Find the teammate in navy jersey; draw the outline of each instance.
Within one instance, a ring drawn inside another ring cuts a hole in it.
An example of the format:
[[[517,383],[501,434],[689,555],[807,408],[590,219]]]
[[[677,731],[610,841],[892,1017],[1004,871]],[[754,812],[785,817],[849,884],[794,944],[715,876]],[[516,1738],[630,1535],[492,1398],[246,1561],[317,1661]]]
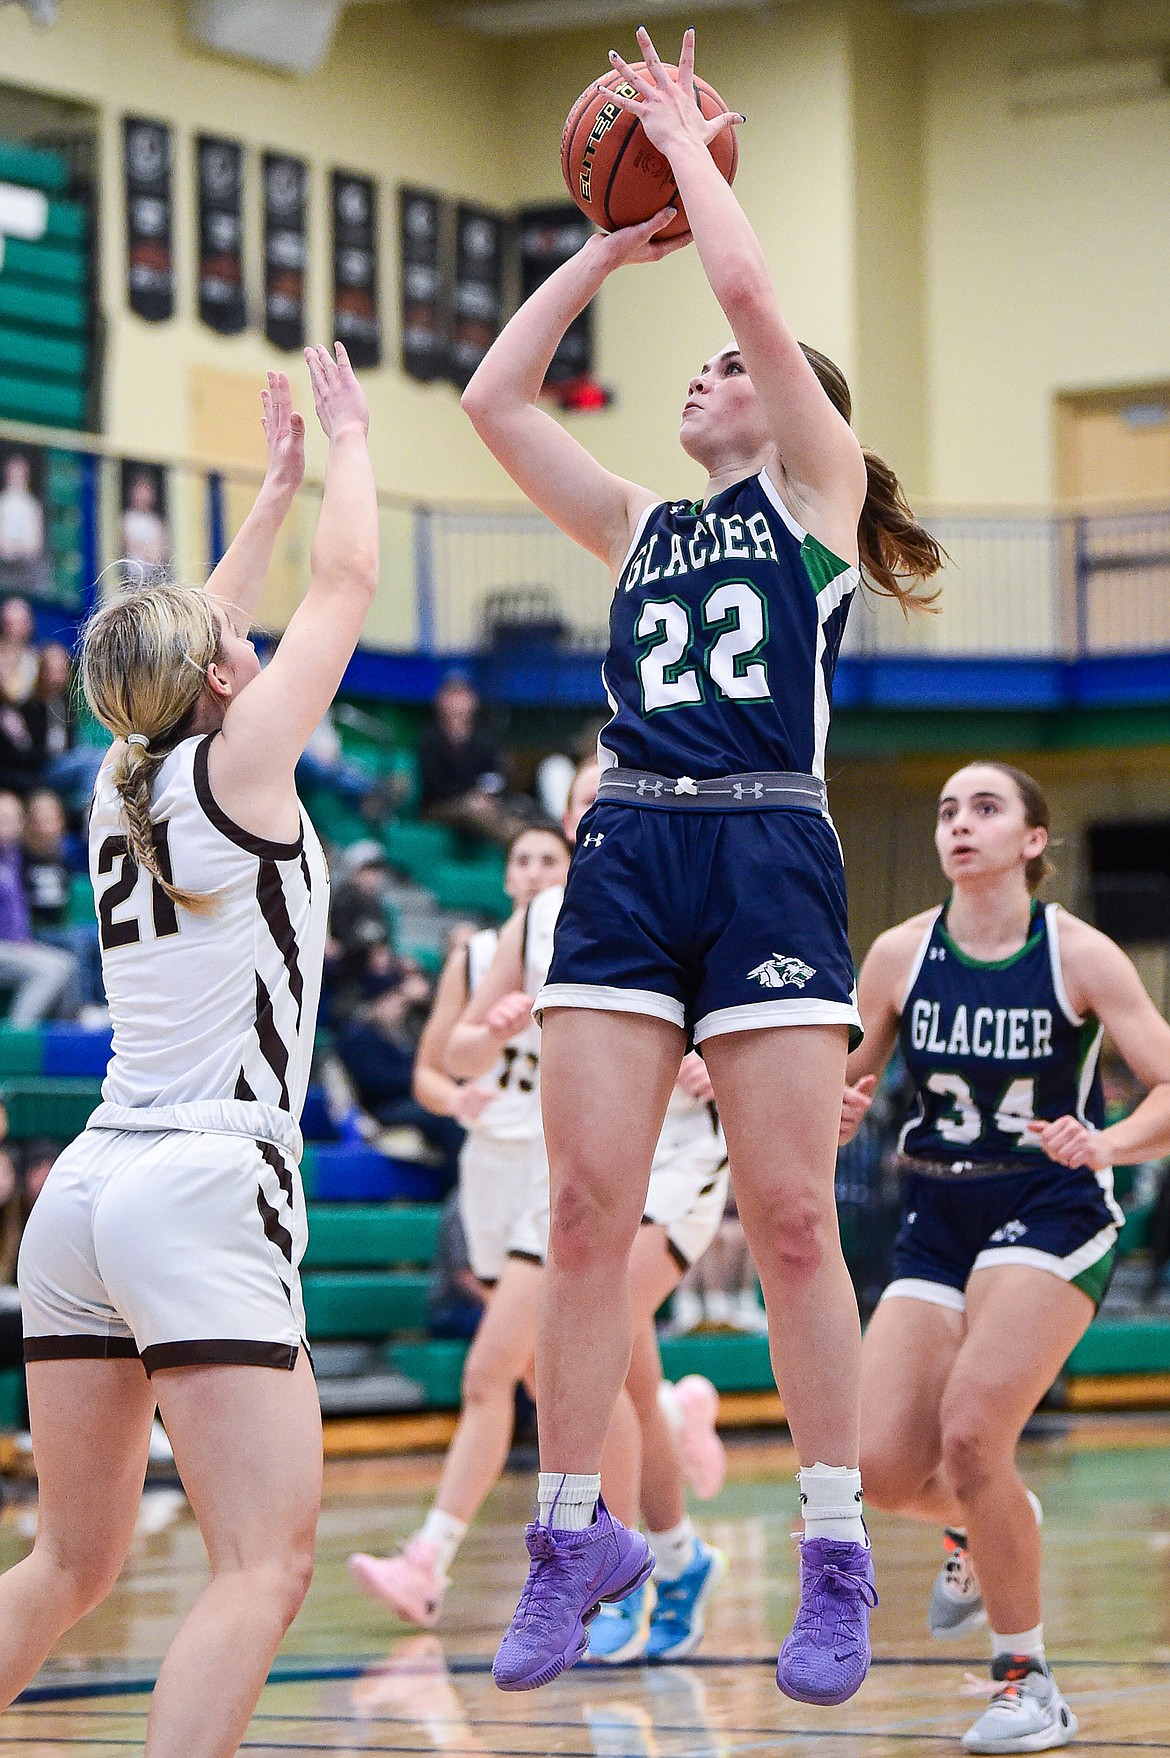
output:
[[[933,1635],[959,1636],[989,1620],[996,1695],[962,1741],[969,1751],[1007,1753],[1049,1749],[1071,1740],[1077,1726],[1046,1665],[1041,1617],[1039,1507],[1018,1476],[1014,1453],[1023,1426],[1092,1319],[1109,1279],[1121,1214],[1113,1198],[1112,1167],[1170,1153],[1170,1028],[1155,1009],[1128,957],[1103,933],[1034,895],[1047,870],[1048,807],[1035,781],[1007,765],[979,761],[956,773],[941,791],[935,841],[951,898],[879,936],[860,971],[859,1002],[867,1037],[849,1060],[841,1136],[848,1141],[867,1109],[877,1078],[898,1043],[917,1092],[914,1110],[900,1140],[908,1186],[890,1281],[866,1334],[862,1357],[862,1462],[869,1497],[877,1506],[943,1525],[947,1557],[933,1591],[928,1619]],[[1106,1129],[1097,1060],[1105,1031],[1149,1093],[1132,1115]]]
[[[625,82],[611,94],[670,161],[706,276],[735,336],[689,382],[679,437],[709,479],[701,499],[663,499],[601,467],[537,402],[550,361],[566,329],[616,268],[661,260],[688,240],[655,243],[673,208],[642,225],[591,239],[528,300],[490,349],[462,400],[481,437],[533,503],[612,570],[615,587],[605,679],[614,712],[599,748],[605,771],[571,866],[548,982],[536,999],[544,1020],[543,1103],[552,1182],[552,1227],[537,1354],[542,1469],[528,1583],[493,1668],[498,1685],[517,1690],[544,1684],[582,1655],[591,1611],[634,1590],[652,1566],[645,1545],[598,1502],[600,1448],[630,1357],[628,1259],[643,1209],[651,1160],[687,1037],[701,1044],[726,1130],[741,1216],[764,1282],[778,1379],[800,1458],[804,1532],[801,1610],[777,1666],[780,1688],[803,1701],[838,1703],[857,1690],[869,1662],[868,1610],[875,1597],[857,1473],[860,1325],[839,1242],[833,1196],[835,1141],[848,1036],[857,1025],[839,844],[827,812],[823,770],[833,665],[861,562],[879,590],[910,600],[903,576],[935,573],[939,549],[915,523],[887,466],[864,454],[848,424],[848,390],[835,366],[797,343],[781,315],[758,239],[706,147],[736,116],[704,120],[693,97],[694,36],[685,35],[675,84],[643,30],[644,77],[612,57]]]
[[[86,624],[81,673],[89,707],[114,738],[99,775],[90,821],[90,851],[114,1039],[101,1105],[54,1164],[24,1232],[19,1263],[31,1432],[38,1474],[37,1538],[30,1553],[0,1576],[0,1703],[9,1704],[32,1678],[61,1634],[104,1598],[119,1575],[134,1532],[157,1404],[207,1551],[211,1574],[171,1641],[150,1703],[145,1758],[228,1758],[238,1750],[281,1640],[311,1580],[322,1477],[321,1413],[307,1351],[298,1266],[307,1239],[298,1122],[309,1074],[328,914],[325,853],[295,794],[294,769],[350,661],[377,584],[378,516],[363,394],[341,345],[306,351],[317,413],[330,445],[307,592],[263,673],[248,633],[276,539],[302,479],[304,426],[281,373],[263,394],[270,466],[256,504],[204,589],[156,582],[106,600]]]

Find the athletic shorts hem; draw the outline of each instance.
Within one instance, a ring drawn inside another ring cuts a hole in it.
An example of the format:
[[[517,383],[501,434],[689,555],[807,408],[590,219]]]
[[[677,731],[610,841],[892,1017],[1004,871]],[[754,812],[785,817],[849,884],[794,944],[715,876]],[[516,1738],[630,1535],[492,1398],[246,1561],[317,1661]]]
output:
[[[685,1010],[682,1002],[673,997],[647,990],[621,988],[617,986],[569,983],[544,984],[534,1001],[533,1014],[538,1021],[543,1011],[558,1007],[575,1007],[589,1010],[623,1012],[660,1018],[681,1028],[685,1027]]]
[[[24,1362],[72,1359],[138,1359],[140,1353],[132,1337],[86,1335],[40,1335],[25,1337],[23,1342]]]
[[[951,1285],[922,1278],[898,1278],[887,1286],[880,1297],[882,1301],[891,1298],[910,1298],[961,1313],[965,1310],[966,1302],[964,1291]]]
[[[1118,1230],[1111,1224],[1067,1257],[1061,1257],[1025,1246],[990,1247],[979,1253],[972,1267],[972,1274],[979,1270],[1015,1265],[1033,1268],[1051,1273],[1070,1283],[1075,1281],[1115,1248]]]
[[[221,1338],[188,1340],[149,1346],[140,1352],[148,1377],[157,1371],[175,1368],[209,1365],[248,1365],[291,1371],[296,1367],[300,1345],[274,1342]]]
[[[851,1050],[861,1041],[862,1025],[857,1007],[851,1003],[823,999],[794,997],[781,1000],[765,1000],[716,1010],[705,1015],[696,1022],[694,1036],[696,1045],[709,1037],[747,1030],[810,1025],[843,1024],[849,1028]]]

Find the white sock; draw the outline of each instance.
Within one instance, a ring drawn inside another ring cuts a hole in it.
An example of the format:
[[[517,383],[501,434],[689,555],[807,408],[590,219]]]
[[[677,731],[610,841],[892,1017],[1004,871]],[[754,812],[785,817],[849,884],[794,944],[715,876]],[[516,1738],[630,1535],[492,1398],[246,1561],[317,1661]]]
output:
[[[989,1630],[993,1660],[1004,1655],[1034,1658],[1043,1662],[1046,1658],[1043,1636],[1043,1623],[1029,1630],[1013,1634],[1000,1634]]]
[[[673,1529],[659,1533],[647,1530],[646,1537],[656,1560],[656,1577],[661,1581],[673,1581],[679,1578],[694,1559],[696,1538],[695,1530],[689,1516],[685,1516]]]
[[[869,1545],[862,1517],[862,1495],[860,1471],[855,1468],[826,1465],[818,1462],[809,1468],[802,1468],[798,1475],[802,1516],[804,1520],[804,1536]]]
[[[428,1514],[417,1536],[435,1549],[437,1570],[442,1575],[447,1575],[467,1531],[467,1523],[434,1507]]]
[[[540,1523],[560,1530],[583,1531],[593,1523],[601,1486],[600,1474],[568,1474],[540,1471],[538,1486],[538,1518]]]
[[[657,1390],[657,1404],[666,1418],[675,1434],[679,1433],[684,1425],[684,1413],[674,1384],[666,1379],[660,1381]]]

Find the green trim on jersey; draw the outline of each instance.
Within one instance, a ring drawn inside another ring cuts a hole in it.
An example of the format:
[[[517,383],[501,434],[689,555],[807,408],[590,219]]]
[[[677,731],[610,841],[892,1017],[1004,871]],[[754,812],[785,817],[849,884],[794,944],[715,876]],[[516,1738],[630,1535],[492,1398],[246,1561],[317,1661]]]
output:
[[[1116,1245],[1107,1249],[1095,1263],[1072,1279],[1071,1284],[1087,1295],[1093,1303],[1095,1309],[1099,1308],[1112,1276],[1117,1254]]]
[[[841,575],[850,571],[851,565],[837,556],[810,534],[806,534],[800,546],[800,556],[815,595],[819,595],[822,590]]]
[[[939,921],[939,933],[947,948],[962,965],[968,968],[995,971],[1008,969],[1034,949],[1042,937],[1046,926],[1043,908],[1038,902],[1034,902],[1028,938],[1025,943],[1016,953],[999,960],[979,960],[963,952],[950,935],[947,926],[945,905]],[[1078,1065],[1078,1077],[1088,1050],[1083,1049]]]

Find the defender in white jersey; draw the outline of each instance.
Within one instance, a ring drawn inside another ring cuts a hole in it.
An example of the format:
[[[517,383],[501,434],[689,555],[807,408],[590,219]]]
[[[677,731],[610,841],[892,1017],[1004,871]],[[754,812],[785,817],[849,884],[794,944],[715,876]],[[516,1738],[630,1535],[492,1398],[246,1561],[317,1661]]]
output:
[[[639,1345],[613,1421],[604,1468],[607,1497],[633,1519],[641,1498],[660,1547],[666,1576],[659,1608],[648,1594],[629,1607],[626,1624],[608,1631],[598,1658],[617,1661],[648,1651],[672,1659],[692,1651],[703,1635],[703,1608],[723,1572],[723,1556],[698,1540],[685,1510],[683,1460],[696,1493],[714,1495],[722,1483],[724,1458],[713,1424],[718,1400],[708,1381],[692,1375],[675,1387],[663,1385],[652,1315],[719,1228],[727,1189],[726,1150],[710,1105],[680,1087],[660,1148],[661,1174],[633,1262]],[[529,1372],[535,1337],[536,1298],[548,1246],[547,1171],[543,1186],[513,1224],[511,1253],[465,1366],[462,1411],[433,1507],[401,1556],[386,1559],[360,1554],[350,1559],[350,1571],[361,1586],[410,1622],[433,1625],[440,1613],[450,1568],[469,1524],[502,1470],[512,1429],[515,1386]],[[443,1047],[460,1040],[470,1052],[468,1067],[452,1064],[473,1093],[508,1050],[527,1042],[532,1026],[532,998],[546,977],[564,884],[544,889],[504,927],[492,965],[475,987],[462,1023],[443,1026]],[[598,767],[593,761],[577,772],[564,823],[570,837],[596,793]],[[699,1092],[706,1086],[701,1062],[693,1056],[684,1077]],[[497,1028],[477,1022],[480,1015],[493,1018],[501,1003],[507,1020]],[[436,1043],[420,1046],[428,1061],[438,1052]]]
[[[468,1131],[459,1159],[459,1205],[471,1267],[481,1283],[495,1287],[510,1256],[543,1259],[547,1230],[547,1167],[540,1113],[539,1074],[540,1032],[535,1023],[503,1049],[496,1063],[481,1080],[459,1084],[445,1070],[445,1053],[450,1032],[490,966],[499,941],[498,929],[482,929],[447,959],[415,1060],[414,1097],[424,1107],[456,1118]],[[504,892],[522,911],[544,887],[564,882],[570,848],[559,826],[534,825],[520,832],[511,842],[504,879]],[[532,1216],[543,1214],[536,1252],[532,1243]]]
[[[51,1171],[25,1233],[20,1260],[31,1425],[39,1482],[38,1534],[31,1554],[0,1578],[0,1701],[9,1702],[31,1678],[61,1633],[103,1598],[120,1571],[135,1523],[156,1403],[209,1553],[212,1577],[170,1646],[151,1705],[146,1758],[228,1758],[237,1751],[282,1635],[298,1609],[311,1576],[321,1477],[320,1411],[306,1351],[298,1268],[306,1237],[298,1120],[308,1078],[326,928],[328,877],[322,849],[295,796],[294,765],[337,690],[377,584],[378,526],[364,398],[341,346],[307,351],[314,401],[330,447],[308,592],[263,674],[247,633],[277,534],[303,474],[303,428],[283,375],[270,374],[264,404],[270,466],[257,503],[205,590],[156,584],[114,599],[95,612],[84,635],[83,680],[90,707],[115,738],[96,787],[89,850],[115,1044],[100,1106]]]

